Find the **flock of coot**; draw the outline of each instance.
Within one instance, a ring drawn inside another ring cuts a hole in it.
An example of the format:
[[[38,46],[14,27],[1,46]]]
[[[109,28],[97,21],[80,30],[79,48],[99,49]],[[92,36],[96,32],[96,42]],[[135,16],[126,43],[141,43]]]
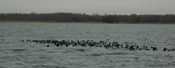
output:
[[[126,41],[125,44],[120,44],[117,42],[110,42],[102,41],[96,42],[92,40],[75,40],[77,41],[69,40],[71,41],[67,40],[60,40],[62,41],[56,40],[19,40],[22,42],[32,42],[42,44],[46,44],[48,48],[49,47],[51,46],[49,45],[53,45],[52,44],[56,46],[56,47],[60,47],[65,46],[65,47],[74,46],[91,47],[103,47],[107,49],[111,48],[115,48],[128,49],[131,51],[134,50],[141,50],[139,51],[144,50],[150,50],[155,51],[159,49],[156,47],[151,47],[153,46],[149,47],[145,45],[141,46],[140,46],[133,44],[135,45],[129,45]],[[168,49],[170,48],[163,48],[163,51],[175,51],[175,50],[174,48]]]

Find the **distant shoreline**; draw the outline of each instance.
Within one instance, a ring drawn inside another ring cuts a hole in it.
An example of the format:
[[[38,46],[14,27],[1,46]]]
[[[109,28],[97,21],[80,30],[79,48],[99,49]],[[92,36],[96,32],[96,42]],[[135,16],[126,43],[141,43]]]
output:
[[[27,23],[107,23],[105,22],[63,22],[51,21],[21,21],[9,20],[0,20],[0,22],[14,22]]]
[[[113,23],[99,22],[64,22],[50,21],[22,21],[8,20],[0,20],[0,22],[13,22],[17,23],[15,22],[24,23],[88,23],[101,24],[175,24],[175,23],[168,23],[154,22],[155,23],[149,22],[143,22],[133,23],[125,22]]]

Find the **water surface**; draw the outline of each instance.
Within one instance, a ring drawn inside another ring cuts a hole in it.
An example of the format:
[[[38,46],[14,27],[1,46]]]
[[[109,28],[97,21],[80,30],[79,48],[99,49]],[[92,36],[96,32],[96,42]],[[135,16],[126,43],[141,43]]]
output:
[[[163,49],[164,47],[171,48],[175,48],[175,25],[169,24],[112,24],[99,24],[77,23],[5,23],[1,22],[0,25],[0,68],[129,68],[137,68],[135,67],[144,68],[175,68],[175,55],[174,51],[170,52],[164,52]],[[141,51],[137,50],[135,51],[131,51],[123,49],[108,49],[96,47],[57,47],[53,45],[46,47],[48,45],[42,44],[24,42],[20,42],[20,40],[28,40],[26,39],[47,40],[83,40],[106,41],[110,42],[115,41],[119,42],[121,45],[128,41],[128,44],[136,44],[140,46],[146,45],[149,46],[156,46],[158,49],[158,51]]]

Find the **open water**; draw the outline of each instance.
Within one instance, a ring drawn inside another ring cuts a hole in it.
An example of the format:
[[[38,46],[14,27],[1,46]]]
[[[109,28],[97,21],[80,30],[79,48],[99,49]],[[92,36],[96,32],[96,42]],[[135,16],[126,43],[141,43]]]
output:
[[[175,68],[175,51],[163,51],[163,48],[175,48],[175,25],[169,24],[100,24],[78,23],[6,23],[1,22],[0,25],[0,68]],[[158,51],[146,50],[135,50],[131,51],[127,49],[113,48],[108,49],[101,47],[83,47],[79,46],[75,47],[57,47],[51,44],[48,48],[46,44],[31,43],[27,42],[22,42],[19,40],[29,40],[27,39],[36,40],[75,40],[73,41],[80,40],[91,40],[96,41],[117,42],[124,45],[127,41],[128,44],[135,44],[139,46],[145,45],[150,47],[152,46],[157,47]]]

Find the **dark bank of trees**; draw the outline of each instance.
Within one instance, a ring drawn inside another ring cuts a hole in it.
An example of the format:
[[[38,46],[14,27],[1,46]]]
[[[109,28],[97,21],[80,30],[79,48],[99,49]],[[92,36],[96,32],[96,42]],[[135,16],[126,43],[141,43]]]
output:
[[[65,22],[105,22],[110,23],[127,22],[132,23],[149,22],[154,23],[158,22],[165,23],[175,23],[175,16],[174,14],[158,15],[138,15],[134,14],[128,15],[106,15],[108,14],[102,15],[95,14],[91,15],[75,13],[38,13],[40,14],[36,13],[32,13],[28,14],[22,13],[0,13],[0,20],[6,20],[23,21],[48,21]]]

